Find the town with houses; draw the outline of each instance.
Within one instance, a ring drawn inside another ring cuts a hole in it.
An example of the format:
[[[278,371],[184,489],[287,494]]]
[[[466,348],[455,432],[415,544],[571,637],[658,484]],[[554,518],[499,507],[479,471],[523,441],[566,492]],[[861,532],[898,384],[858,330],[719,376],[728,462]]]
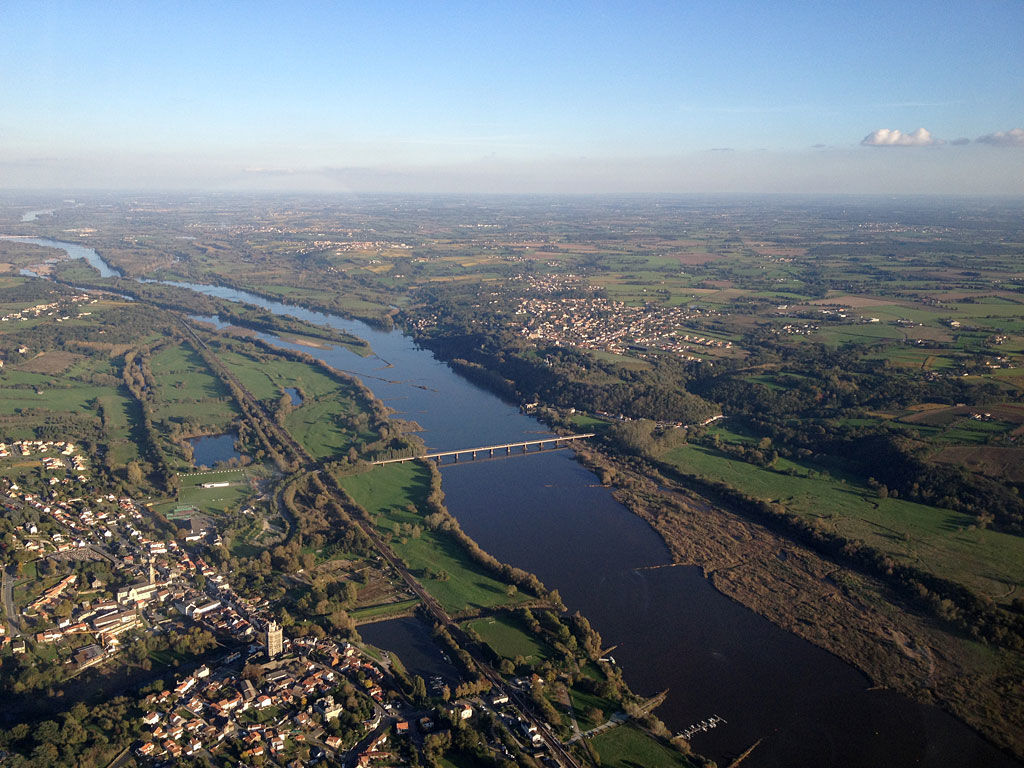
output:
[[[604,351],[617,354],[633,351],[654,351],[671,353],[687,361],[700,361],[704,359],[694,354],[697,348],[727,350],[733,347],[732,341],[712,338],[698,331],[686,332],[686,324],[707,316],[707,310],[658,306],[633,306],[617,301],[600,298],[563,298],[557,299],[527,298],[520,301],[516,311],[519,333],[529,339],[542,341],[561,346]]]
[[[509,321],[516,333],[529,340],[565,347],[641,356],[647,353],[668,353],[688,362],[705,362],[708,357],[734,353],[732,340],[716,337],[696,327],[719,315],[714,309],[692,306],[669,306],[653,303],[637,305],[600,297],[566,295],[598,290],[598,286],[587,286],[576,274],[517,277],[511,281],[523,295],[514,302]],[[410,320],[410,326],[419,331],[436,326],[439,318],[428,312]],[[492,292],[490,304],[499,304],[498,294]]]
[[[140,735],[129,752],[138,765],[172,765],[185,758],[220,757],[239,765],[404,765],[408,749],[423,749],[424,738],[445,723],[469,720],[484,710],[505,724],[505,735],[515,733],[516,747],[532,752],[544,765],[554,765],[536,728],[513,709],[505,692],[451,701],[441,677],[429,681],[431,695],[449,702],[439,710],[404,695],[391,672],[392,657],[344,640],[311,636],[289,638],[268,608],[269,600],[244,598],[233,589],[229,578],[210,566],[202,556],[203,547],[223,543],[214,525],[196,515],[182,538],[159,537],[154,531],[145,504],[95,489],[85,474],[85,459],[71,441],[15,440],[0,443],[0,458],[40,457],[45,470],[78,472],[74,479],[53,477],[32,491],[5,477],[0,482],[3,506],[21,518],[12,546],[19,574],[31,565],[39,575],[44,561],[60,563],[65,569],[84,562],[101,563],[113,578],[83,578],[78,571],[46,579],[49,586],[27,601],[16,599],[18,580],[3,568],[4,621],[0,621],[0,650],[14,657],[63,647],[67,677],[75,678],[96,667],[108,673],[128,663],[131,641],[144,636],[184,637],[199,630],[209,633],[209,647],[182,663],[190,669],[137,701]],[[511,756],[507,744],[494,733],[488,747],[495,755]],[[515,682],[526,691],[532,682],[524,679]]]

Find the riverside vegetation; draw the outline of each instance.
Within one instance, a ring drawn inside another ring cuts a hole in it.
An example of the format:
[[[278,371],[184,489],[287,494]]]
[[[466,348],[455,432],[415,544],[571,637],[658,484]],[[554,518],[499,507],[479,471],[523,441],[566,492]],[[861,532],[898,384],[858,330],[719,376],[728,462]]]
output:
[[[1019,202],[991,200],[732,200],[601,198],[581,200],[475,199],[447,206],[389,198],[212,202],[204,209],[148,199],[61,209],[32,223],[31,234],[86,241],[126,275],[220,284],[405,329],[463,374],[561,427],[601,432],[601,446],[584,457],[633,509],[662,533],[678,561],[702,565],[718,589],[855,664],[877,682],[944,705],[996,742],[1023,757],[1024,599],[1023,403],[1024,293],[1018,262],[1024,243]],[[137,413],[137,445],[108,413],[117,466],[137,462],[145,488],[167,494],[188,456],[175,440],[193,433],[179,407],[200,408],[216,429],[239,428],[244,455],[269,459],[279,473],[295,472],[303,459],[274,428],[283,424],[311,458],[336,460],[347,474],[362,459],[403,448],[381,421],[356,422],[357,392],[327,419],[286,413],[282,385],[297,386],[316,409],[337,398],[326,386],[287,381],[279,369],[265,385],[256,384],[267,348],[241,333],[218,334],[216,355],[268,403],[265,412],[250,411],[183,332],[170,348],[162,331],[140,329],[111,370],[89,375],[129,376],[109,412]],[[412,483],[408,467],[377,488],[372,475],[342,474],[341,482],[383,535],[406,552],[449,609],[466,612],[469,628],[526,660],[545,656],[512,631],[527,625],[514,603],[539,594],[523,588],[504,603],[468,565],[473,551],[437,544],[436,531],[387,494],[387,487]],[[237,326],[303,335],[316,342],[360,344],[175,289],[98,278],[78,262],[52,266],[63,279],[113,286],[158,309],[228,317]],[[154,410],[153,361],[167,373],[190,370],[195,378]],[[251,543],[288,539],[288,515],[248,529]],[[12,270],[41,263],[39,250],[21,244],[3,244]],[[480,625],[471,613],[482,608],[507,610],[501,623]],[[432,570],[422,550],[430,543],[448,558]],[[42,290],[36,282],[10,276],[11,292]],[[42,397],[87,398],[77,385]],[[295,485],[297,497],[310,499],[312,478]],[[656,325],[634,323],[636,308],[659,320]],[[18,379],[24,393],[37,381]],[[129,314],[113,300],[108,311]]]

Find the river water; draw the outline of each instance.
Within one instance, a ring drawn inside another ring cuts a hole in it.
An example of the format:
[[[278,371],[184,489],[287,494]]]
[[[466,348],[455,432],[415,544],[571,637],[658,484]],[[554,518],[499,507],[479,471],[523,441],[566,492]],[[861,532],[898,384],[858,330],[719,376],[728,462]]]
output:
[[[629,513],[567,450],[445,465],[442,472],[447,506],[473,538],[499,559],[535,572],[549,588],[557,588],[570,610],[581,609],[614,652],[629,685],[643,696],[671,690],[658,715],[676,732],[715,713],[727,723],[692,739],[694,749],[725,764],[759,739],[763,741],[744,763],[744,767],[823,766],[862,768],[878,766],[993,767],[1018,765],[949,714],[888,691],[872,691],[865,676],[834,656],[786,632],[717,592],[696,568],[668,567],[672,559],[660,537],[641,519]],[[401,333],[379,331],[360,322],[284,304],[228,288],[177,283],[210,295],[258,305],[268,310],[353,333],[369,342],[376,354],[363,358],[343,348],[304,348],[268,334],[259,335],[279,346],[300,350],[359,377],[384,403],[425,428],[420,435],[431,449],[442,450],[530,439],[550,433],[538,422],[465,380]],[[377,633],[401,646],[404,629]],[[40,240],[38,244],[64,248],[66,244]]]
[[[122,276],[121,272],[111,267],[103,260],[95,250],[78,244],[55,241],[47,238],[41,238],[18,236],[0,235],[0,239],[7,239],[16,240],[45,247],[54,248],[62,250],[72,259],[84,259],[92,266],[97,269],[101,277],[118,277]]]

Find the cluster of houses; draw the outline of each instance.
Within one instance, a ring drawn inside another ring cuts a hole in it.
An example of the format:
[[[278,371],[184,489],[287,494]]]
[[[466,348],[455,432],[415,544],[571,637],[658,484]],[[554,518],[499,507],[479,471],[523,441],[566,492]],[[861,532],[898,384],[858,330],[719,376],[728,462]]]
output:
[[[124,526],[126,535],[141,539],[144,534],[130,522],[142,520],[142,516],[137,506],[128,498],[119,499],[111,494],[97,496],[90,499],[79,497],[58,501],[47,501],[36,494],[28,492],[7,478],[0,478],[0,484],[5,490],[8,499],[51,517],[66,531],[52,533],[46,541],[22,541],[22,547],[31,551],[45,549],[47,545],[57,552],[86,547],[89,543],[104,544],[114,539],[118,525]],[[27,534],[39,535],[38,526],[30,522],[24,529]]]
[[[88,469],[85,457],[80,455],[75,455],[66,460],[58,457],[44,457],[41,462],[43,469],[53,472],[65,472],[69,469],[67,461],[71,463],[71,469],[77,474],[72,478],[80,484],[88,483],[89,479],[86,473]],[[31,455],[27,450],[16,442],[10,447],[0,442],[0,458],[11,456],[11,448],[20,449],[23,456]],[[71,477],[66,476],[62,477],[52,476],[46,481],[49,486],[64,485],[69,485],[73,482]],[[5,478],[8,485],[10,491],[10,480]],[[52,493],[56,495],[56,489]]]
[[[287,642],[281,650],[293,656],[262,665],[258,682],[241,676],[225,665],[214,673],[205,665],[176,681],[174,686],[144,699],[142,723],[147,729],[148,738],[135,746],[136,755],[160,760],[194,755],[204,750],[217,754],[225,743],[234,743],[242,760],[263,756],[278,757],[288,750],[289,742],[305,742],[316,748],[341,749],[342,739],[325,733],[325,725],[338,718],[345,709],[333,696],[344,676],[361,672],[374,683],[367,692],[379,703],[383,700],[382,671],[350,644],[301,637]],[[365,744],[361,755],[379,753],[387,735],[383,732]],[[375,715],[363,725],[371,730],[380,726],[382,709],[375,707]],[[224,661],[237,662],[237,653]]]
[[[57,584],[46,590],[40,597],[28,604],[27,609],[35,612],[39,612],[43,611],[58,600],[67,587],[74,585],[78,578],[77,574],[72,574],[60,580]]]
[[[818,325],[807,323],[800,324],[798,323],[787,323],[780,327],[772,327],[770,330],[773,335],[795,335],[810,336],[820,329]]]
[[[72,442],[45,440],[16,440],[9,445],[4,442],[0,442],[0,458],[6,458],[15,454],[26,457],[36,454],[46,454],[51,451],[59,451],[60,455],[69,457],[75,469],[82,472],[87,468],[85,456],[75,454],[76,447]],[[43,457],[43,466],[48,469],[66,469],[67,465],[58,457]]]
[[[68,312],[69,306],[85,302],[96,303],[97,299],[91,297],[87,294],[81,294],[69,297],[65,297],[57,301],[40,304],[0,316],[0,322],[23,321],[40,317],[55,316],[58,322],[70,319],[70,314],[59,314]],[[82,315],[91,313],[78,313]]]
[[[658,350],[675,354],[689,360],[700,360],[690,353],[695,346],[729,349],[733,342],[680,332],[681,326],[709,313],[695,308],[671,307],[656,305],[634,306],[601,298],[545,298],[531,297],[520,300],[516,308],[518,332],[527,339],[544,341],[560,346],[599,350],[620,354],[629,350]]]

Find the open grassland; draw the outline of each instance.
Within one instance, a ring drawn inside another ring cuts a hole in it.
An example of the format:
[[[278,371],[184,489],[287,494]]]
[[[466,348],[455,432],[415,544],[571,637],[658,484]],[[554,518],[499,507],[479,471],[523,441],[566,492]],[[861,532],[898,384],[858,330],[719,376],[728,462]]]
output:
[[[119,389],[105,394],[98,398],[98,403],[102,409],[107,439],[108,462],[111,466],[120,467],[140,458],[139,448],[135,438],[141,423],[141,411],[137,402],[123,394]]]
[[[213,433],[220,431],[241,415],[227,387],[210,371],[206,364],[190,345],[181,344],[166,347],[154,353],[150,359],[150,366],[156,384],[157,398],[154,410],[155,420],[171,420],[181,422],[189,422],[193,425],[187,432]],[[172,440],[166,439],[164,449],[168,459],[181,471],[187,467],[180,446],[171,445]]]
[[[441,530],[433,531],[424,527],[423,512],[430,489],[430,472],[417,462],[381,466],[363,474],[340,477],[341,484],[357,504],[367,511],[382,535],[391,537],[390,546],[429,593],[450,613],[457,614],[522,601],[522,596],[509,597],[506,584],[492,577],[473,561],[453,536]],[[409,531],[414,526],[422,526],[422,532],[417,536]]]
[[[370,432],[355,425],[352,419],[360,413],[355,402],[340,392],[319,400],[307,400],[298,408],[287,416],[285,425],[291,435],[316,459],[343,456],[349,449],[373,438]]]
[[[853,477],[836,476],[780,458],[773,468],[763,468],[739,460],[705,446],[683,445],[667,453],[662,459],[685,472],[724,482],[750,496],[781,504],[789,511],[805,517],[817,519],[829,530],[851,539],[859,539],[896,560],[954,580],[999,602],[1008,603],[1024,586],[1024,538],[973,527],[974,519],[960,513],[893,498],[878,498],[876,493]]]
[[[295,388],[303,399],[298,407],[288,406],[284,423],[290,434],[316,459],[342,456],[351,448],[377,437],[368,427],[369,420],[359,405],[361,395],[355,385],[337,379],[315,366],[304,362],[283,359],[254,350],[249,351],[236,348],[217,350],[218,357],[256,398],[274,407],[285,394],[285,388]]]
[[[298,389],[304,398],[318,399],[338,389],[338,383],[323,371],[307,363],[284,359],[252,350],[220,348],[217,352],[217,356],[256,398],[263,401],[277,400],[288,386]]]
[[[908,415],[901,417],[902,421],[909,423],[920,423],[935,426],[945,426],[960,418],[972,416],[976,414],[989,414],[994,418],[1004,420],[1015,425],[1024,424],[1024,405],[1011,403],[1000,405],[968,406],[949,407],[939,404],[934,404],[935,407],[920,408]]]
[[[673,768],[693,765],[684,756],[633,725],[628,723],[598,735],[592,739],[591,745],[600,757],[602,766],[613,768]]]
[[[577,413],[572,415],[571,422],[583,431],[591,431],[599,433],[605,431],[611,426],[612,422],[607,419],[588,415],[588,414]]]
[[[620,708],[618,704],[595,694],[585,692],[573,686],[570,691],[574,714],[582,731],[590,730],[604,722]],[[596,719],[591,716],[594,710],[600,710],[602,716]]]
[[[521,657],[530,663],[536,663],[551,657],[550,649],[546,644],[539,642],[524,629],[518,619],[505,615],[476,619],[465,623],[464,626],[477,632],[485,643],[499,656],[512,660]]]
[[[95,412],[92,403],[97,397],[110,393],[109,388],[87,384],[64,378],[3,368],[0,372],[0,385],[3,389],[3,396],[0,400],[0,414],[10,414],[32,410],[45,410],[55,412],[70,412],[74,413]]]
[[[63,373],[77,362],[84,359],[82,355],[60,350],[54,350],[39,353],[27,359],[18,366],[19,370],[46,375],[58,374]]]
[[[231,394],[209,369],[203,360],[190,345],[180,344],[167,347],[153,354],[150,360],[150,366],[158,388],[160,398],[166,402],[197,401],[212,398],[228,398]]]

